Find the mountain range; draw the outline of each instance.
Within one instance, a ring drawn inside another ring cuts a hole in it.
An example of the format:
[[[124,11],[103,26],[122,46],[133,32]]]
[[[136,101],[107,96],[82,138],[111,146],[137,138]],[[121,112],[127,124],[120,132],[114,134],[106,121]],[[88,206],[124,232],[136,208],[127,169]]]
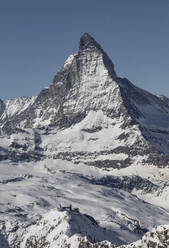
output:
[[[2,201],[0,205],[0,247],[9,248],[24,248],[87,247],[153,247],[169,247],[169,195],[169,99],[164,96],[154,95],[137,87],[127,79],[118,77],[115,71],[113,63],[103,49],[88,33],[84,33],[80,39],[78,52],[69,56],[60,71],[56,73],[50,86],[42,89],[38,96],[24,97],[4,101],[0,99],[0,182],[1,186],[0,195]]]

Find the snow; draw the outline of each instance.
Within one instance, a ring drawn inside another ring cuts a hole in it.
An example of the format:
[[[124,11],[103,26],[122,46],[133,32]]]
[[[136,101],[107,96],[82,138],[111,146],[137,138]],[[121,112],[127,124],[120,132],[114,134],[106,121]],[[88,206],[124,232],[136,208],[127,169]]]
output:
[[[142,239],[129,245],[125,246],[127,248],[147,248],[151,247],[156,248],[161,247],[165,247],[167,248],[169,243],[169,225],[162,225],[164,226],[159,226],[155,228],[152,229],[151,232],[146,233],[142,238]]]
[[[10,138],[6,137],[0,137],[0,146],[5,149],[7,149],[9,147],[10,143]]]
[[[36,110],[36,114],[37,116],[35,120],[33,120],[33,126],[34,128],[38,128],[42,126],[46,126],[50,125],[53,118],[58,112],[59,110],[59,105],[58,108],[46,108],[46,113],[43,113],[43,112],[41,108],[37,108]],[[44,115],[47,113],[51,114],[50,115],[48,119],[44,118]]]
[[[69,66],[71,64],[72,64],[73,59],[74,61],[74,57],[78,54],[73,54],[69,55],[69,56],[65,62],[63,66],[65,68]]]
[[[34,135],[34,130],[30,129],[27,129],[25,133],[22,133],[22,135],[19,133],[15,133],[11,134],[10,139],[10,145],[15,144],[16,144],[22,147],[27,148],[26,150],[29,151],[34,150],[35,146],[34,137],[35,133]]]
[[[70,162],[65,162],[61,160],[53,160],[48,159],[43,161],[35,163],[20,163],[16,165],[8,162],[0,164],[0,172],[1,170],[0,181],[1,186],[0,189],[1,200],[0,211],[0,219],[6,222],[15,220],[22,222],[22,217],[25,223],[25,214],[27,224],[38,216],[60,205],[68,207],[71,203],[75,208],[79,208],[82,213],[88,214],[94,217],[101,227],[106,227],[106,229],[116,232],[117,243],[129,243],[141,238],[141,234],[131,232],[131,230],[136,229],[136,224],[139,223],[140,227],[150,229],[155,226],[168,223],[169,219],[169,212],[159,207],[158,201],[153,205],[141,200],[134,195],[122,190],[115,189],[100,185],[91,184],[88,179],[95,177],[100,178],[106,175],[126,174],[128,169],[119,170],[105,171],[100,169],[82,164],[76,165]],[[136,168],[140,174],[151,175],[151,170],[147,168],[148,173],[144,167],[137,168],[133,166],[127,174],[136,173]],[[159,173],[156,169],[154,172],[160,179]],[[20,209],[18,213],[17,207]],[[159,170],[162,174],[162,169]]]
[[[119,135],[123,133],[124,131],[121,127],[121,120],[114,125],[114,121],[103,113],[101,109],[98,111],[90,111],[86,117],[79,123],[69,128],[60,131],[55,133],[53,132],[47,136],[42,136],[42,147],[46,150],[51,152],[62,151],[83,151],[90,152],[106,150],[113,149],[121,145],[126,144],[118,139]],[[129,133],[131,135],[131,139],[130,145],[140,138],[139,129],[136,128],[134,131],[133,129],[131,133],[129,129],[125,130],[125,133]],[[122,158],[127,157],[123,153]],[[96,129],[96,133],[95,131],[91,131]],[[113,156],[118,156],[117,154]],[[98,132],[97,130],[98,127]]]
[[[20,245],[21,248],[27,247],[26,244],[27,240],[29,240],[31,236],[37,237],[37,241],[45,237],[45,243],[48,243],[52,247],[64,247],[70,244],[70,247],[79,248],[79,241],[87,236],[94,240],[98,240],[102,241],[105,238],[109,239],[109,232],[100,227],[93,221],[87,216],[81,214],[78,210],[58,211],[58,209],[53,209],[43,216],[43,217],[36,225],[32,226],[26,230],[26,235],[23,234],[24,238]]]
[[[34,96],[30,97],[22,97],[14,99],[12,99],[4,101],[5,105],[5,111],[1,117],[1,119],[4,119],[6,117],[11,117],[16,114],[20,114],[22,112],[26,109],[27,109],[29,105],[33,104],[34,100],[35,102],[36,97]]]

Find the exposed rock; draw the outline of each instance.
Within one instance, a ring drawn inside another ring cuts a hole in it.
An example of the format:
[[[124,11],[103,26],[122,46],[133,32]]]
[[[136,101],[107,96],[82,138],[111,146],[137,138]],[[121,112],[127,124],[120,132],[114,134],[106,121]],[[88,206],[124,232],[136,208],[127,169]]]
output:
[[[167,98],[153,95],[133,85],[130,81],[125,78],[118,78],[114,70],[114,66],[110,59],[101,47],[89,34],[84,33],[79,42],[79,49],[76,54],[69,56],[62,68],[55,76],[51,85],[47,88],[42,89],[38,97],[26,98],[21,98],[8,101],[0,101],[0,112],[1,138],[7,137],[9,138],[15,133],[27,132],[26,129],[34,129],[34,147],[30,146],[29,142],[22,141],[22,145],[19,141],[8,142],[7,147],[2,147],[3,153],[0,159],[11,159],[11,152],[14,159],[12,160],[34,158],[40,159],[46,157],[60,158],[78,163],[82,162],[89,165],[108,168],[123,168],[130,165],[135,162],[135,157],[140,157],[140,162],[147,164],[153,164],[160,167],[164,167],[169,165],[169,106]],[[56,143],[52,145],[52,150],[48,145],[44,145],[46,137],[44,134],[51,136],[54,131],[56,135]],[[82,146],[80,150],[76,143],[76,150],[72,144],[72,137],[80,143],[86,144],[94,150],[93,151],[85,150],[86,145]],[[65,142],[62,146],[61,141],[58,136],[63,134],[62,138]],[[24,138],[29,141],[29,136]],[[75,139],[74,135],[75,131],[77,134]],[[66,142],[67,138],[71,142]],[[117,154],[121,154],[117,159]],[[57,145],[58,139],[60,146]],[[78,139],[79,132],[81,135]],[[94,145],[97,149],[93,149]]]

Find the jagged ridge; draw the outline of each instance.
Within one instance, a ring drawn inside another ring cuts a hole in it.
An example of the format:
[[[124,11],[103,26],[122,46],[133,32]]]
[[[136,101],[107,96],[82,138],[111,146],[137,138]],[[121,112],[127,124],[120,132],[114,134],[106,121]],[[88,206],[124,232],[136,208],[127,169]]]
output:
[[[128,80],[117,77],[113,64],[107,55],[101,47],[89,34],[85,33],[80,40],[78,53],[70,56],[62,68],[56,75],[50,87],[42,90],[37,98],[26,108],[9,118],[2,118],[2,114],[4,107],[3,101],[1,104],[1,121],[2,132],[11,135],[17,131],[19,137],[21,129],[36,128],[36,137],[38,136],[38,145],[31,149],[32,157],[41,158],[43,152],[43,156],[49,156],[55,158],[62,158],[66,160],[72,160],[77,163],[82,162],[101,167],[124,167],[132,164],[135,156],[142,157],[141,163],[152,163],[161,166],[168,166],[169,156],[165,155],[169,153],[169,131],[168,127],[169,119],[169,107],[164,98],[155,96],[135,86]],[[49,150],[49,144],[46,143],[44,134],[53,135],[53,130],[55,130],[55,136]],[[76,132],[77,142],[83,145],[77,149],[73,148],[72,139]],[[18,150],[13,149],[10,158],[14,156]],[[101,144],[107,135],[109,138],[105,140],[106,146]],[[86,157],[86,143],[90,149]],[[122,154],[121,159],[116,159],[117,154]],[[18,148],[22,147],[18,137]],[[39,129],[44,129],[48,131],[43,132]],[[24,144],[24,149],[28,146]],[[63,143],[59,138],[62,137]],[[36,139],[33,138],[36,145]]]

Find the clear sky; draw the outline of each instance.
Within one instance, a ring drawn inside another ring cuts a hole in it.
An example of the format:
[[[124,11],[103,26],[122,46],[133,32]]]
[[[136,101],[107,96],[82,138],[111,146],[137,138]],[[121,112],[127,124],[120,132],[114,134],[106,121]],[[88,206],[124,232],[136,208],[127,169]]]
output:
[[[169,0],[0,0],[0,99],[7,99],[22,96],[37,95],[42,88],[49,85],[52,81],[55,74],[61,67],[68,55],[77,51],[79,38],[86,31],[95,38],[102,46],[114,63],[117,74],[122,77],[126,77],[135,84],[153,93],[163,94],[169,97]]]

